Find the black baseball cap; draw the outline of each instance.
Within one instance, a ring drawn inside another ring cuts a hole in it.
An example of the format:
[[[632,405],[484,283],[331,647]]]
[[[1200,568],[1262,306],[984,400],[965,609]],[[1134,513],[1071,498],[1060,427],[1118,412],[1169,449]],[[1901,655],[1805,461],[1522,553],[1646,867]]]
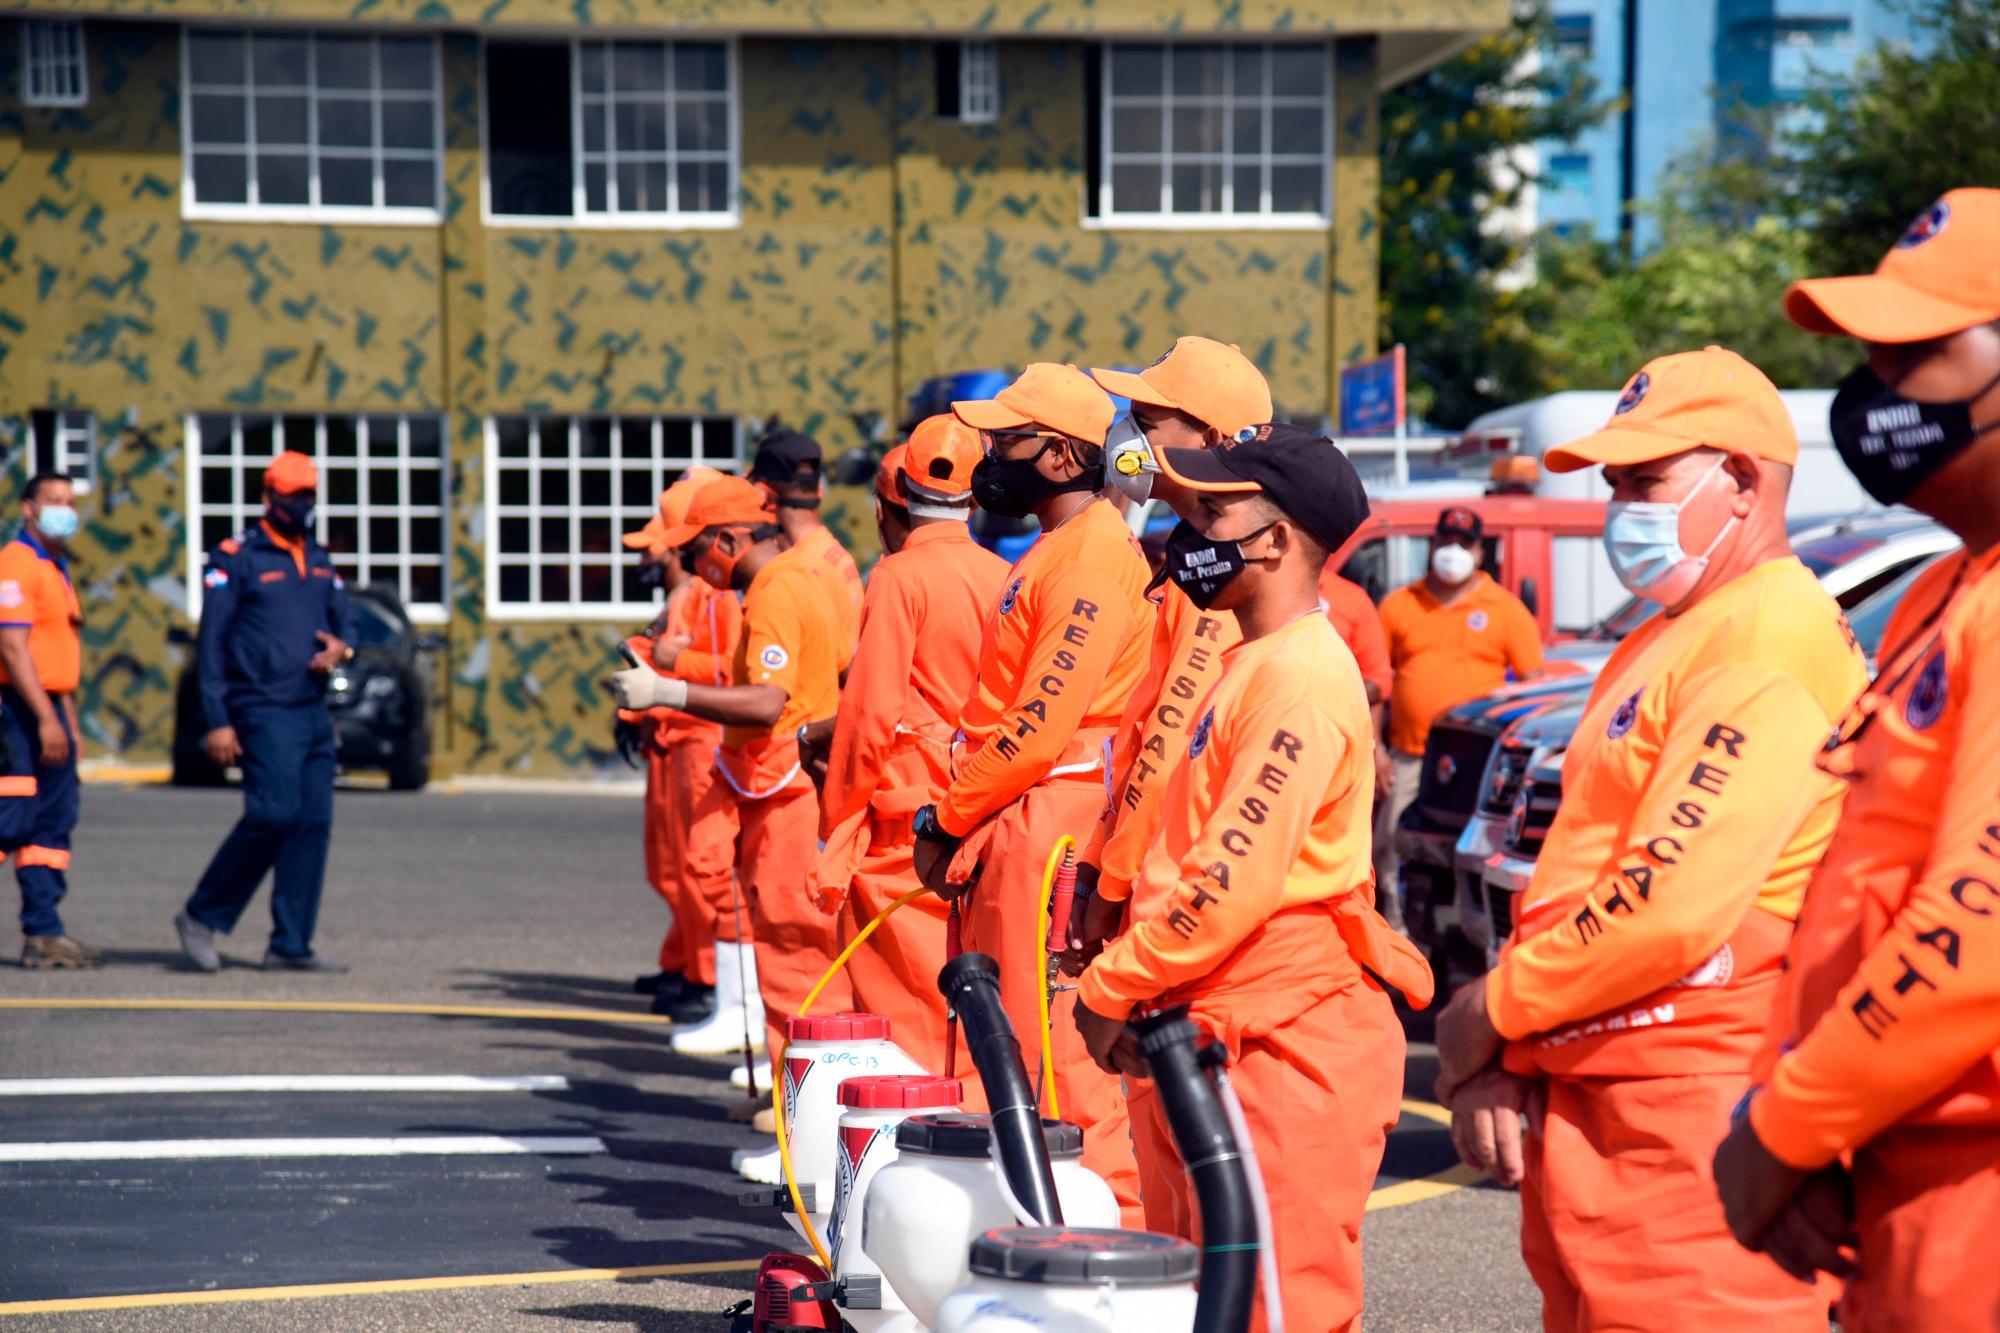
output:
[[[1167,448],[1159,453],[1162,472],[1181,485],[1195,491],[1248,493],[1262,491],[1275,506],[1332,551],[1337,551],[1369,516],[1369,506],[1360,480],[1347,456],[1330,439],[1289,423],[1268,423],[1247,427],[1214,448]]]
[[[818,472],[822,465],[822,450],[818,442],[808,434],[788,429],[779,429],[764,436],[757,444],[749,476],[787,484],[796,483],[801,465],[810,464],[814,472]]]
[[[1477,512],[1466,506],[1452,506],[1441,510],[1434,533],[1434,540],[1461,542],[1474,548],[1481,543],[1483,536],[1483,522]]]

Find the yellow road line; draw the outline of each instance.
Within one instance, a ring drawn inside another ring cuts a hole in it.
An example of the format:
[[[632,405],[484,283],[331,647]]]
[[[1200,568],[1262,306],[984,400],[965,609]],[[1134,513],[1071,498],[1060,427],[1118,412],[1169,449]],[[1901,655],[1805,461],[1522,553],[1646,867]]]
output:
[[[224,1304],[363,1295],[377,1295],[508,1286],[530,1286],[754,1271],[762,1260],[747,1259],[663,1265],[546,1271],[182,1292],[164,1292],[0,1303],[0,1317],[8,1316],[197,1305]]]
[[[96,762],[80,766],[79,777],[84,783],[131,784],[164,784],[172,779],[172,767],[166,764],[149,765]]]
[[[531,1019],[628,1024],[667,1025],[673,1021],[667,1016],[588,1009],[407,1004],[371,1002],[192,999],[0,998],[0,1009],[115,1010],[202,1010],[252,1012],[283,1012]]]
[[[1483,1174],[1461,1164],[1428,1177],[1401,1182],[1372,1191],[1365,1209],[1370,1212],[1426,1201],[1477,1183],[1485,1178]]]
[[[1401,1103],[1401,1111],[1447,1126],[1451,1124],[1451,1114],[1446,1108],[1431,1102],[1406,1098]]]

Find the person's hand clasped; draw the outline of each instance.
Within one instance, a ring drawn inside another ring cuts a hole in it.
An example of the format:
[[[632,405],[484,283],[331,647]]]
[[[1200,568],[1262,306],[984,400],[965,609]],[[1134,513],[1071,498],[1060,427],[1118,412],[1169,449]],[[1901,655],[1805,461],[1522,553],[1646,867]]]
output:
[[[1522,1119],[1538,1090],[1534,1082],[1496,1069],[1485,1070],[1457,1088],[1450,1099],[1452,1141],[1464,1165],[1487,1173],[1499,1184],[1512,1188],[1520,1184],[1525,1172]]]
[[[1068,946],[1061,958],[1060,969],[1066,976],[1079,976],[1117,932],[1123,920],[1125,901],[1121,899],[1104,899],[1096,891],[1099,875],[1098,868],[1086,864],[1080,867],[1076,894],[1072,901],[1070,919],[1066,931]]]
[[[654,666],[663,671],[669,671],[673,669],[680,654],[691,649],[693,641],[691,636],[685,634],[661,635],[654,640],[651,653]]]
[[[1730,1131],[1717,1149],[1713,1161],[1714,1176],[1727,1224],[1744,1248],[1763,1251],[1766,1234],[1800,1192],[1809,1174],[1785,1163],[1772,1154],[1758,1138],[1747,1114],[1737,1116]]]
[[[1108,1018],[1093,1011],[1079,1000],[1074,1009],[1074,1022],[1093,1061],[1105,1072],[1143,1078],[1148,1076],[1148,1069],[1138,1050],[1137,1039],[1129,1030],[1125,1020]]]
[[[1492,1025],[1485,1001],[1485,981],[1483,977],[1460,988],[1440,1013],[1436,1022],[1436,1039],[1440,1068],[1435,1092],[1440,1104],[1452,1105],[1456,1089],[1493,1064],[1505,1043]]]
[[[650,667],[628,667],[612,675],[613,688],[620,708],[636,711],[645,711],[654,708],[679,708],[686,702],[687,683],[661,676]]]

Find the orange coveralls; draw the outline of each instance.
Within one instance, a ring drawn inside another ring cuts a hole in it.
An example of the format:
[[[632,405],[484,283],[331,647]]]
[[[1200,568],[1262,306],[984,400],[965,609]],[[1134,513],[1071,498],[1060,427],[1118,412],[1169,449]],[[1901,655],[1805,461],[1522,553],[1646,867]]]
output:
[[[2000,1326],[2000,1263],[1996,1263],[1994,1223],[2000,1220],[2000,549],[1971,561],[1961,552],[1940,561],[1909,588],[1885,635],[1881,674],[1827,765],[1850,783],[1839,832],[1805,895],[1763,1062],[1774,1065],[1750,1104],[1751,1126],[1772,1154],[1805,1171],[1851,1157],[1860,1263],[1840,1313],[1847,1333],[1990,1333]]]
[[[912,857],[911,817],[918,808],[939,798],[949,781],[950,752],[963,705],[977,677],[982,618],[1009,576],[1005,561],[973,542],[964,523],[945,521],[916,526],[901,552],[883,558],[868,582],[858,646],[841,696],[822,796],[821,822],[826,841],[818,864],[821,899],[839,901],[842,946],[898,896],[918,887]],[[846,967],[857,1007],[889,1017],[892,1038],[922,1066],[935,1073],[944,1069],[946,1007],[936,981],[945,961],[945,903],[924,894],[887,919]]]
[[[1362,1303],[1360,1223],[1402,1095],[1404,1038],[1388,996],[1363,963],[1424,1006],[1431,999],[1432,978],[1420,954],[1372,909],[1371,819],[1374,733],[1357,666],[1339,635],[1322,616],[1308,615],[1261,639],[1229,648],[1224,676],[1198,706],[1159,806],[1159,831],[1134,890],[1127,928],[1084,972],[1078,996],[1095,1013],[1121,1019],[1141,1005],[1188,1003],[1193,1018],[1225,1045],[1269,1196],[1284,1298],[1296,1326],[1336,1330],[1355,1326]],[[1148,1227],[1192,1237],[1196,1220],[1189,1185],[1154,1095],[1133,1101],[1133,1126]]]
[[[964,901],[964,946],[994,955],[1001,969],[1002,999],[1025,1053],[1040,1048],[1039,994],[1047,980],[1037,967],[1041,882],[1050,849],[1065,832],[1085,841],[1106,805],[1107,755],[1116,725],[1146,666],[1153,608],[1144,595],[1149,570],[1115,506],[1099,498],[1040,538],[1016,564],[983,625],[977,686],[965,707],[951,785],[936,807],[944,831],[965,839],[948,872],[956,884],[978,879]],[[1064,991],[1051,1002],[1054,1079],[1061,1115],[1085,1129],[1084,1163],[1107,1181],[1132,1219],[1141,1211],[1120,1080],[1098,1069],[1074,1028],[1072,992]]]
[[[797,541],[788,553],[812,572],[819,579],[834,607],[840,636],[837,672],[843,676],[849,669],[857,645],[864,601],[864,586],[855,562],[830,529],[823,525],[809,531]]]
[[[784,708],[771,728],[726,727],[715,760],[716,780],[705,794],[696,819],[705,819],[720,804],[735,807],[739,829],[734,848],[734,871],[748,910],[775,1082],[782,1082],[775,1063],[786,1023],[836,955],[836,921],[816,908],[814,882],[818,859],[817,791],[801,767],[795,734],[800,725],[834,714],[839,696],[837,661],[853,656],[842,638],[837,605],[825,594],[826,582],[798,557],[804,546],[795,546],[768,561],[753,579],[743,598],[743,623],[732,675],[736,685],[773,685],[787,692]],[[815,1010],[828,1013],[851,1008],[852,996],[844,975],[836,975],[822,992]],[[730,943],[740,940],[733,904],[724,903],[716,918],[716,938]]]
[[[721,726],[675,710],[655,709],[645,716],[651,721],[645,803],[644,851],[647,880],[672,910],[672,920],[659,949],[658,966],[702,985],[714,985],[714,931],[718,906],[727,909],[729,890],[727,858],[732,855],[736,831],[733,807],[716,806],[703,824],[695,818],[704,792],[713,781],[714,752],[721,739]],[[654,639],[685,634],[692,642],[663,675],[700,684],[726,685],[742,617],[739,600],[694,577],[677,589],[647,635],[629,641],[641,661],[651,662]]]
[[[1862,657],[1835,605],[1803,565],[1789,556],[1758,565],[1677,615],[1658,615],[1620,642],[1599,678],[1564,761],[1564,797],[1516,916],[1518,928],[1486,981],[1487,1008],[1512,1072],[1545,1080],[1547,1111],[1531,1119],[1522,1192],[1524,1257],[1543,1295],[1547,1330],[1747,1329],[1825,1333],[1827,1296],[1734,1242],[1714,1190],[1711,1160],[1749,1078],[1803,890],[1840,817],[1841,786],[1814,771],[1811,760],[1866,681]]]

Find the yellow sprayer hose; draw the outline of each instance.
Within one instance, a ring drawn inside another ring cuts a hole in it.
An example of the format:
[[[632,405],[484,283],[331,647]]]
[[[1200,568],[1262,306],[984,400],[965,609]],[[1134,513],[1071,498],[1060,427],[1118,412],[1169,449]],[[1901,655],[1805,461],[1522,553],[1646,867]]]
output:
[[[1040,997],[1042,1085],[1046,1088],[1050,1118],[1058,1118],[1048,989],[1046,984],[1050,902],[1054,878],[1065,851],[1075,848],[1075,839],[1065,833],[1052,848],[1042,880],[1038,914],[1038,993]],[[773,1100],[774,1125],[787,1191],[802,1228],[822,1267],[832,1275],[834,1262],[804,1206],[789,1150],[783,1092],[783,1056],[789,1042],[782,1042],[773,1062],[778,1077]],[[921,886],[897,897],[857,933],[831,964],[798,1007],[797,1016],[805,1017],[825,987],[883,922],[909,902],[934,890]]]

